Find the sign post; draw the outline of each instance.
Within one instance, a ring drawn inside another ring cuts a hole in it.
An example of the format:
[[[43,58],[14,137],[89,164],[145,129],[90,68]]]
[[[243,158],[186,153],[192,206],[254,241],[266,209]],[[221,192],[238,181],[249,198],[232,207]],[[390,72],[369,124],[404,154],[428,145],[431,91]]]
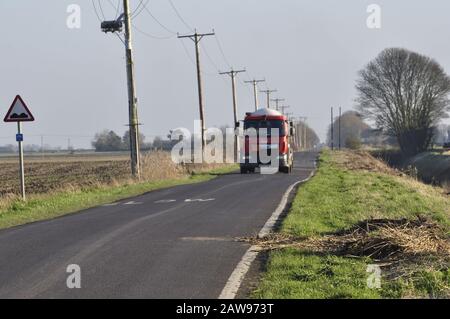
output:
[[[26,199],[25,192],[25,187],[24,168],[23,147],[23,138],[19,138],[22,134],[22,124],[19,120],[19,122],[17,122],[18,129],[18,133],[16,137],[17,143],[18,141],[19,157],[19,161],[20,181],[20,186],[22,199],[24,200]]]
[[[25,189],[24,160],[23,153],[23,141],[22,126],[22,122],[29,121],[34,121],[34,118],[32,114],[21,97],[17,95],[9,109],[4,119],[4,122],[17,122],[18,131],[16,135],[16,141],[18,142],[19,156],[19,167],[20,187],[22,199],[26,200]]]

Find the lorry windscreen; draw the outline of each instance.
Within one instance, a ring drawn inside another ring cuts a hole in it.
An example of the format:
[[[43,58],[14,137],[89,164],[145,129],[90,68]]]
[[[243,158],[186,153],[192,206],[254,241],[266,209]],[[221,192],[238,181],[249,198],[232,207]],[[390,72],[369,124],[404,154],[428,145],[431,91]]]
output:
[[[254,128],[259,132],[259,128],[263,128],[267,129],[267,133],[269,137],[271,134],[271,129],[279,129],[279,136],[285,136],[286,132],[285,128],[284,121],[280,120],[250,120],[244,122],[244,129]]]

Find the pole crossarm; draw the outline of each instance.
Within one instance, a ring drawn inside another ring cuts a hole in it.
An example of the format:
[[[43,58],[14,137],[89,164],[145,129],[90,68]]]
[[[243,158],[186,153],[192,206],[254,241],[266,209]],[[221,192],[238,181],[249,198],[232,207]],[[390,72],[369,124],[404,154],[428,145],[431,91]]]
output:
[[[290,105],[283,105],[278,108],[280,108],[282,113],[284,114],[285,113],[285,109],[288,108],[290,108]]]
[[[245,69],[239,70],[234,70],[232,69],[231,71],[223,72],[219,72],[220,75],[229,75],[233,77],[234,76],[239,73],[247,72],[246,71]]]
[[[278,112],[279,108],[279,102],[282,102],[286,100],[281,98],[275,98],[277,99],[272,99],[270,100],[276,103],[276,109]]]
[[[259,92],[269,94],[277,92],[277,90],[276,89],[272,90],[271,90],[267,89],[269,90],[262,90]]]
[[[265,82],[265,80],[260,80],[252,79],[254,80],[244,81],[244,83],[250,83],[256,85],[258,83]]]
[[[266,99],[267,104],[267,108],[270,108],[270,97],[271,93],[274,93],[278,91],[276,89],[270,90],[272,89],[268,89],[266,90],[262,90],[259,92],[264,93],[265,93],[267,97],[267,101]]]
[[[214,36],[215,34],[215,32],[205,33],[199,33],[195,32],[194,34],[183,35],[179,35],[178,33],[177,37],[180,39],[187,38],[189,38],[196,43],[200,42],[203,37],[210,36]]]
[[[265,79],[257,80],[258,79],[254,79],[249,81],[244,81],[244,83],[251,83],[253,86],[254,99],[254,103],[255,111],[257,111],[258,107],[258,89],[257,87],[258,83],[265,82]]]

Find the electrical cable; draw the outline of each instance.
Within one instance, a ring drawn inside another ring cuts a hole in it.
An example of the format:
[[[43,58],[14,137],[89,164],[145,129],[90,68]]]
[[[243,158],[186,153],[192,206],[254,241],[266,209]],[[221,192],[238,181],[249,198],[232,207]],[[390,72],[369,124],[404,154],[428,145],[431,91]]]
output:
[[[94,8],[94,11],[99,21],[102,22],[102,19],[101,19],[96,7],[94,0],[91,0],[93,8]]]
[[[140,0],[139,4],[138,5],[135,9],[130,15],[131,19],[133,19],[140,15],[144,9],[143,9],[150,1],[151,0],[146,0],[148,1],[144,4],[144,0]],[[144,5],[145,6],[143,8],[142,5]]]
[[[120,15],[120,8],[121,0],[117,0],[118,4],[117,2],[116,15],[116,20]],[[110,1],[112,0],[108,0]]]
[[[160,25],[163,29],[172,34],[175,35],[178,33],[170,29],[166,26],[158,19],[154,16],[148,7],[148,3],[144,5],[144,7],[145,11],[149,14],[156,23]]]
[[[104,13],[100,0],[97,0],[99,7],[103,20],[105,20],[105,16]]]
[[[119,16],[120,4],[121,0],[117,0],[117,5],[114,5],[112,1],[113,0],[108,0],[108,2],[112,8],[114,8],[116,12],[115,17],[114,21],[115,19],[116,21]]]
[[[169,39],[174,38],[174,35],[166,36],[157,36],[149,33],[143,30],[138,27],[132,22],[132,26],[135,30],[143,35],[153,39],[160,40],[165,40]]]
[[[216,33],[215,36],[215,37],[219,50],[220,51],[223,58],[226,64],[231,68],[231,64],[227,61],[229,60],[227,59],[222,46]]]
[[[203,51],[205,54],[210,63],[219,73],[220,69],[208,53],[204,45],[200,42],[200,46],[202,47]]]
[[[194,31],[194,27],[193,29],[185,20],[181,15],[180,13],[174,4],[171,0],[168,0],[172,8],[180,20],[190,31]]]
[[[179,41],[182,45],[183,49],[192,65],[196,67],[196,63],[192,57],[191,56],[188,49],[185,44],[184,41]],[[215,76],[216,74],[217,73],[213,73],[205,72],[202,70],[201,69],[201,73],[210,76]]]

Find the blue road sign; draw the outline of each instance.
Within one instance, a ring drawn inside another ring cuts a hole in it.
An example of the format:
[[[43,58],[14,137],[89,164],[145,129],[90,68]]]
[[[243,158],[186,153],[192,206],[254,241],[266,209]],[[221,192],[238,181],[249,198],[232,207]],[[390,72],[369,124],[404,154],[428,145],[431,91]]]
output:
[[[22,142],[23,140],[23,134],[16,134],[16,141],[18,142]]]

